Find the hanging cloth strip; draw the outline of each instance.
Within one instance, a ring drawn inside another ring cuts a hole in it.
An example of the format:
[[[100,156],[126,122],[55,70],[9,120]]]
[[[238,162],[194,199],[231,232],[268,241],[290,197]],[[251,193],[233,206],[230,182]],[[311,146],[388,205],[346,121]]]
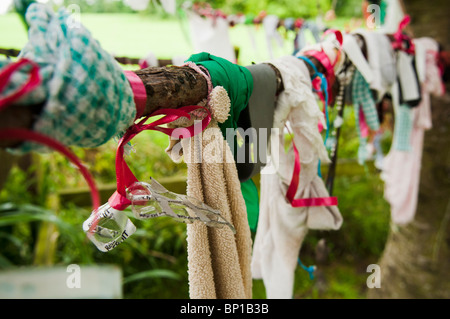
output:
[[[230,62],[227,60],[205,52],[201,52],[190,56],[186,62],[192,62],[207,69],[211,79],[213,87],[222,86],[227,92],[231,101],[231,105],[228,118],[223,122],[218,123],[223,136],[229,144],[236,163],[238,147],[236,135],[236,131],[241,113],[247,107],[253,91],[253,78],[251,72],[246,68]],[[255,205],[255,201],[258,197],[258,191],[252,179],[247,179],[241,183],[241,189],[248,209],[247,216],[258,216],[259,206]],[[229,136],[228,130],[232,132],[232,136]],[[241,173],[238,171],[241,180]]]
[[[309,229],[339,229],[342,223],[342,217],[337,206],[305,206],[293,207],[286,197],[286,192],[292,178],[296,157],[301,163],[301,170],[296,197],[305,199],[325,197],[329,196],[323,181],[317,174],[317,167],[319,158],[324,162],[329,161],[322,137],[318,130],[318,121],[325,122],[323,113],[318,106],[316,97],[312,89],[311,80],[307,65],[304,61],[293,56],[286,56],[270,62],[278,69],[283,79],[284,90],[279,94],[275,110],[273,127],[279,130],[273,130],[271,137],[271,160],[261,173],[261,193],[260,214],[253,247],[252,266],[252,276],[256,279],[263,279],[266,290],[267,298],[292,298],[296,270],[298,266],[298,256],[303,241]],[[295,155],[293,145],[286,154],[284,146],[285,136],[284,127],[288,121],[294,134],[295,145],[298,149],[300,156]]]
[[[125,146],[130,142],[133,137],[145,130],[156,130],[168,135],[172,138],[179,139],[191,137],[200,133],[208,126],[211,116],[208,109],[200,106],[185,106],[177,109],[160,109],[143,118],[134,125],[130,126],[119,141],[116,157],[116,169],[117,189],[105,204],[97,211],[93,211],[91,215],[83,224],[83,228],[92,242],[96,245],[98,249],[105,252],[111,250],[135,232],[136,228],[123,212],[127,207],[131,205],[136,218],[143,219],[164,216],[172,217],[179,221],[188,223],[198,220],[205,222],[208,226],[221,227],[226,224],[234,231],[234,227],[221,217],[219,212],[204,204],[196,199],[169,192],[161,185],[151,178],[150,184],[139,182],[131,171],[124,159]],[[162,127],[181,118],[190,119],[190,114],[200,110],[206,113],[199,128],[195,123],[189,127],[179,128]],[[134,87],[138,95],[143,92],[144,84],[136,80]],[[152,123],[144,124],[150,117],[164,115]],[[150,207],[144,209],[145,205]],[[141,100],[145,100],[143,95]]]
[[[412,39],[402,31],[410,22],[410,16],[406,15],[399,24],[398,29],[393,35],[392,48],[397,51],[397,72],[398,76],[400,104],[405,104],[411,107],[415,107],[419,105],[421,98],[421,94],[420,81],[417,74],[415,58],[415,45]]]
[[[219,298],[223,299],[234,298],[251,298],[252,290],[252,283],[250,270],[251,250],[251,234],[246,212],[246,203],[243,197],[242,184],[240,185],[233,155],[218,126],[216,121],[225,121],[227,117],[218,118],[213,115],[213,120],[204,132],[189,139],[183,139],[175,144],[172,143],[166,151],[174,161],[179,162],[179,151],[173,152],[175,145],[181,144],[183,157],[188,169],[187,190],[187,195],[197,198],[211,207],[220,211],[224,218],[232,223],[236,231],[232,233],[226,228],[221,229],[206,227],[200,223],[187,224],[187,231],[189,287],[189,294],[192,299],[199,299]],[[208,98],[208,105],[212,114],[216,114],[230,108],[230,100],[220,98],[219,92],[227,93],[223,87],[216,86]],[[182,127],[192,122],[173,123]]]
[[[415,53],[415,47],[414,43],[410,37],[403,33],[404,28],[410,23],[411,19],[409,15],[406,15],[399,24],[397,31],[393,34],[394,41],[392,41],[392,46],[394,50],[400,50],[410,55],[414,55]]]
[[[374,98],[370,89],[369,85],[359,70],[355,70],[352,85],[352,99],[354,107],[356,123],[359,138],[358,159],[358,163],[361,165],[367,160],[368,156],[367,146],[369,130],[376,131],[380,128],[380,124]]]
[[[306,198],[302,198],[296,199],[294,198],[297,191],[299,185],[300,173],[301,170],[300,157],[297,147],[295,146],[294,139],[292,139],[294,154],[295,155],[294,168],[292,175],[291,181],[288,188],[286,195],[287,200],[291,203],[292,207],[300,207],[323,206],[337,206],[338,202],[337,197],[328,197]]]
[[[326,128],[324,144],[326,146],[328,141],[330,126],[328,111],[329,94],[328,87],[328,82],[326,78],[322,73],[318,72],[317,68],[311,60],[305,56],[298,56],[298,58],[303,60],[311,66],[314,72],[314,73],[311,77],[312,82],[313,86],[313,90],[318,93],[323,103],[324,107],[323,111],[325,115],[326,121]],[[318,173],[321,178],[321,163],[319,159],[318,169]],[[319,122],[319,131],[323,130],[322,122]],[[316,88],[319,84],[320,88]],[[320,84],[316,81],[319,80]],[[296,149],[293,151],[298,152]]]
[[[320,73],[317,68],[314,64],[308,57],[304,56],[298,56],[298,58],[303,60],[311,66],[314,72],[311,76],[311,80],[313,81],[313,90],[318,93],[323,93],[319,95],[324,105],[323,111],[325,115],[326,121],[326,126],[327,124],[326,130],[325,145],[328,138],[330,124],[328,114],[328,108],[329,96],[328,87],[329,87],[327,78],[325,77],[323,73]],[[319,121],[319,130],[323,129],[322,128]],[[315,80],[318,79],[319,81]]]
[[[404,225],[409,223],[414,220],[418,201],[421,170],[423,143],[425,131],[432,129],[431,96],[442,96],[444,93],[443,85],[438,63],[435,54],[439,46],[435,40],[430,38],[419,38],[414,40],[416,48],[416,56],[418,64],[424,66],[417,69],[422,73],[420,73],[422,94],[423,98],[420,104],[417,108],[412,109],[413,115],[413,127],[409,141],[412,149],[409,153],[392,147],[386,157],[384,163],[382,177],[384,181],[384,197],[389,203],[391,207],[391,218],[394,224]]]

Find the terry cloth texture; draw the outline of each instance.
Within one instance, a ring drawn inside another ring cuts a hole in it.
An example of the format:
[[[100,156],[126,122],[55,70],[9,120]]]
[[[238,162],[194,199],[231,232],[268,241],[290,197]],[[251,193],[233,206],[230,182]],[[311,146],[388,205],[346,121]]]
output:
[[[203,52],[197,54],[191,55],[187,61],[190,61],[205,67],[209,72],[213,86],[223,86],[228,93],[231,101],[230,117],[224,122],[219,124],[224,137],[228,136],[226,130],[228,128],[236,129],[238,120],[241,112],[247,107],[249,99],[253,90],[253,79],[250,71],[243,67],[230,62],[228,60]]]
[[[376,100],[377,104],[389,90],[390,91],[391,87],[396,80],[397,75],[396,72],[396,63],[395,54],[390,41],[387,35],[377,32],[363,30],[359,30],[354,33],[360,34],[364,39],[367,49],[367,59],[373,73],[372,81],[368,81],[370,88],[377,92]]]
[[[242,112],[248,107],[249,100],[252,94],[254,86],[252,73],[247,68],[237,65],[226,60],[207,53],[203,52],[192,56],[187,60],[203,66],[207,69],[210,75],[213,86],[222,86],[227,92],[231,101],[230,114],[226,121],[218,124],[222,132],[223,136],[227,141],[230,146],[236,163],[237,162],[238,146],[236,135],[236,130],[238,127],[238,122]],[[258,206],[254,204],[254,200],[258,197],[257,189],[252,180],[246,180],[239,175],[245,175],[245,171],[240,171],[238,166],[238,172],[240,179],[246,185],[242,185],[242,190],[245,201],[249,209],[248,212],[249,216],[258,216],[259,211]],[[232,132],[227,132],[228,129]],[[249,219],[255,219],[252,217]]]
[[[355,113],[356,125],[357,126],[360,143],[358,151],[358,161],[361,165],[366,161],[369,155],[366,146],[367,146],[368,130],[377,131],[380,126],[378,115],[374,99],[368,83],[359,71],[360,70],[355,69],[352,85],[352,99]]]
[[[270,62],[282,73],[284,89],[278,98],[274,119],[273,127],[279,129],[271,134],[271,160],[261,173],[261,191],[260,214],[253,250],[252,261],[252,274],[255,279],[263,279],[268,298],[292,298],[294,275],[300,248],[308,229],[339,229],[342,222],[341,214],[336,206],[323,207],[292,207],[285,197],[292,176],[294,164],[294,154],[292,146],[286,155],[284,148],[284,126],[288,121],[293,130],[295,143],[300,155],[301,169],[299,186],[295,198],[326,197],[330,196],[321,178],[317,176],[317,170],[319,159],[324,163],[330,162],[321,136],[318,129],[319,120],[325,127],[324,116],[319,107],[313,92],[309,72],[303,61],[291,56],[287,56]]]
[[[420,179],[421,161],[422,156],[424,132],[432,127],[430,97],[431,94],[438,96],[444,94],[443,85],[437,64],[435,54],[438,50],[438,43],[434,40],[430,38],[420,38],[414,40],[416,48],[416,55],[417,63],[422,64],[422,67],[418,68],[421,80],[422,96],[421,104],[412,110],[412,114],[413,119],[412,123],[413,127],[410,137],[411,152],[407,152],[392,148],[385,158],[383,168],[382,177],[384,181],[384,196],[391,206],[391,218],[394,223],[403,225],[407,224],[413,220],[415,215],[417,204]]]
[[[220,210],[222,216],[233,224],[236,231],[235,235],[228,227],[220,228],[208,227],[202,223],[187,224],[188,264],[189,288],[190,299],[239,299],[252,297],[252,281],[250,269],[252,241],[246,211],[246,205],[242,195],[236,168],[230,148],[223,138],[216,121],[212,120],[209,126],[204,132],[189,139],[182,139],[181,143],[183,151],[184,159],[188,166],[187,195],[195,198],[216,209]]]
[[[20,53],[19,58],[27,58],[38,64],[40,68],[39,72],[42,82],[37,88],[18,101],[22,105],[33,105],[44,103],[44,107],[33,127],[34,131],[50,136],[67,146],[97,147],[128,128],[135,119],[136,109],[130,85],[119,65],[110,54],[103,50],[98,42],[92,38],[91,34],[84,26],[70,18],[70,13],[61,8],[56,14],[46,5],[34,3],[28,7],[26,16],[29,27],[28,41]],[[28,77],[29,69],[25,68],[13,74],[12,80],[1,94],[7,94],[23,84]],[[46,151],[46,147],[33,143],[23,143],[17,152],[26,152],[31,150]],[[0,61],[0,68],[10,61]]]

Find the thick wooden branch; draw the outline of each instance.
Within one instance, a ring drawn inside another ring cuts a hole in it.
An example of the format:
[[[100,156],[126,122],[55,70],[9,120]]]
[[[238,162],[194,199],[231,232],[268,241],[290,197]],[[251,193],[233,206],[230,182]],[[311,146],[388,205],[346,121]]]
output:
[[[134,72],[141,78],[145,86],[147,94],[147,101],[145,111],[143,115],[148,115],[160,108],[177,108],[189,105],[195,105],[207,97],[208,92],[206,79],[194,70],[189,67],[182,67],[171,66],[167,67],[151,67]],[[35,120],[39,114],[42,105],[15,105],[7,108],[1,112],[0,121],[0,128],[22,128],[31,129]],[[13,147],[18,141],[10,140],[0,140],[0,147]]]
[[[115,56],[117,57],[114,57],[116,61],[122,64],[127,65],[138,65],[140,64],[140,60],[139,58],[119,57]],[[171,59],[158,59],[158,65],[162,67],[165,66],[172,65],[172,63],[173,63]]]
[[[144,84],[146,89],[147,97],[147,101],[145,111],[143,115],[149,115],[156,110],[163,108],[177,108],[189,105],[196,105],[205,98],[207,98],[208,92],[206,79],[199,73],[187,66],[168,66],[164,67],[150,67],[145,69],[134,71]],[[0,122],[0,128],[24,128],[31,129],[35,120],[38,116],[43,104],[39,105],[17,105],[11,106],[1,111]],[[0,148],[13,147],[18,142],[11,140],[0,140]],[[274,69],[278,79],[278,88],[277,93],[281,92],[283,88],[281,76],[278,70]]]
[[[189,67],[172,66],[170,60],[159,60],[161,67],[150,67],[145,69],[134,71],[144,84],[146,89],[147,97],[146,107],[143,115],[149,115],[156,110],[163,108],[177,108],[189,105],[195,105],[207,97],[208,92],[206,79],[194,70]],[[14,105],[2,111],[0,118],[0,128],[21,128],[32,129],[35,120],[38,118],[40,111],[45,103],[38,105]],[[283,81],[280,73],[272,64],[268,63],[274,71],[277,78],[277,95],[283,91]],[[139,64],[139,59],[123,57],[115,57],[118,62],[124,64]],[[0,148],[13,147],[19,142],[12,140],[0,140]],[[0,53],[9,56],[17,56],[20,51],[12,49],[0,49]],[[314,64],[322,71],[320,63],[316,60],[312,58]],[[311,73],[313,72],[308,64]]]
[[[156,110],[162,108],[177,108],[189,105],[195,105],[207,97],[208,93],[207,83],[205,78],[197,72],[189,67],[168,66],[170,67],[151,67],[144,69],[135,71],[136,75],[141,79],[145,86],[147,95],[146,109],[144,115],[150,114]]]
[[[0,54],[3,55],[7,56],[8,57],[15,57],[19,55],[20,51],[15,49],[6,49],[0,48]]]

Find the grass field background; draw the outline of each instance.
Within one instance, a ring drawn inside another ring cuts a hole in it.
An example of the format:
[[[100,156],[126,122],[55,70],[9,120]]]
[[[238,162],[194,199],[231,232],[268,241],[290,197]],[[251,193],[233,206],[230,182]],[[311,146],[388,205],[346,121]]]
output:
[[[80,13],[80,22],[85,26],[100,43],[105,50],[116,56],[125,56],[139,58],[144,57],[152,51],[158,59],[170,59],[175,56],[183,56],[188,57],[195,52],[190,40],[191,36],[188,21],[177,17],[166,18],[136,14],[100,14]],[[239,64],[246,65],[262,62],[270,59],[263,27],[239,25],[230,29],[229,35],[232,45],[240,48],[239,58]],[[0,48],[8,48],[21,49],[28,40],[27,33],[17,14],[9,13],[0,16]],[[276,43],[272,44],[275,57],[292,54],[294,34],[291,32],[286,35],[283,47],[279,47]],[[249,35],[253,33],[254,41]]]

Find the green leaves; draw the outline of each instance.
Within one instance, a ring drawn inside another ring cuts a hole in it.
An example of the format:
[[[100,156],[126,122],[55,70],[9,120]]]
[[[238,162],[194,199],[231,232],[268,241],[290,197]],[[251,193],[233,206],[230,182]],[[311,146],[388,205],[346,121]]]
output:
[[[38,221],[42,221],[51,222],[57,224],[59,227],[67,229],[73,228],[73,226],[69,224],[65,223],[57,217],[53,211],[45,209],[41,207],[29,204],[17,205],[10,203],[0,204],[0,227],[9,226],[14,225],[20,223],[25,223]]]

